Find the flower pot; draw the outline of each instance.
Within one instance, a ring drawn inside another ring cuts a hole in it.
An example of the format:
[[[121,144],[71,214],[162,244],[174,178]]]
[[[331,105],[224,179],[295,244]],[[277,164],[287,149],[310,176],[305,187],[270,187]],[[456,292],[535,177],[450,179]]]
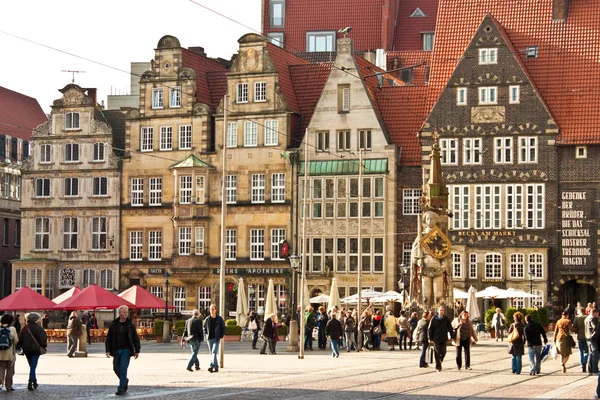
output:
[[[240,342],[241,340],[241,335],[227,335],[225,336],[224,337],[224,341],[227,342]]]
[[[163,337],[159,335],[157,336],[156,337],[156,342],[158,343],[162,343],[163,341]]]
[[[489,330],[489,333],[491,338],[495,338],[495,328],[494,330],[493,328]]]

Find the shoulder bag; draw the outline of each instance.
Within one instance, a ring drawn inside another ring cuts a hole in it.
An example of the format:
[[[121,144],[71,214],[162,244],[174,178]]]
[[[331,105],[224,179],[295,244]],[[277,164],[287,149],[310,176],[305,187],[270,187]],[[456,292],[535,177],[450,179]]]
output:
[[[507,339],[509,343],[513,343],[519,339],[520,338],[520,334],[519,333],[516,325],[513,325],[513,329],[512,332],[508,335]]]
[[[32,338],[34,342],[38,347],[40,354],[41,355],[46,354],[47,350],[46,348],[40,346],[39,342],[38,342],[33,334],[29,328],[29,326],[27,329]]]

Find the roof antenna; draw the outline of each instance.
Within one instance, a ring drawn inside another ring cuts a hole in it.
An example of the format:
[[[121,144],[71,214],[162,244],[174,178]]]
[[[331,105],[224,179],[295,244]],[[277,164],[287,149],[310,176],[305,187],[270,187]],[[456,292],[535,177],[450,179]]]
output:
[[[61,70],[61,72],[73,73],[72,74],[72,82],[74,85],[74,79],[75,73],[84,73],[87,71],[73,70]]]

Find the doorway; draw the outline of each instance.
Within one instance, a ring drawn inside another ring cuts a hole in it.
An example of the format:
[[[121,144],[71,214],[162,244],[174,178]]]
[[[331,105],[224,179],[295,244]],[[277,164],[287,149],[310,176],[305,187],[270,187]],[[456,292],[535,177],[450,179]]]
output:
[[[563,304],[565,308],[570,304],[575,307],[578,301],[585,307],[589,303],[596,301],[596,294],[594,288],[585,281],[579,280],[570,280],[563,285]]]
[[[225,316],[221,316],[226,320],[231,314],[231,312],[236,312],[237,308],[237,299],[238,289],[237,284],[233,283],[225,283]]]

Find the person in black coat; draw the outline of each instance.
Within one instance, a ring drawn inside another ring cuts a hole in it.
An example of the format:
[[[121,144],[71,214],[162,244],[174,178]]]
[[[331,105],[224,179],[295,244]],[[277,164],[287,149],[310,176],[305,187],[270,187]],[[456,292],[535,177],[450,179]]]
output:
[[[219,352],[220,340],[224,337],[225,331],[225,323],[222,317],[217,314],[217,307],[215,304],[211,304],[210,309],[210,315],[205,318],[203,328],[204,334],[207,338],[210,354],[210,364],[208,371],[211,373],[220,371],[217,358]]]
[[[434,353],[436,364],[436,369],[439,373],[442,369],[442,363],[446,354],[446,348],[449,333],[451,338],[455,340],[455,334],[450,321],[445,315],[445,308],[441,305],[438,309],[438,313],[435,317],[431,318],[428,329],[429,344],[434,346]]]
[[[106,357],[113,357],[113,369],[115,373],[119,378],[119,386],[116,395],[125,395],[128,388],[128,384],[127,371],[131,356],[137,359],[140,352],[140,341],[134,324],[128,317],[129,310],[127,306],[123,305],[118,308],[119,318],[115,319],[111,324],[108,331],[105,342]]]
[[[525,318],[526,324],[524,328],[524,334],[528,349],[530,364],[530,375],[536,375],[540,373],[541,365],[542,338],[543,336],[544,345],[548,343],[548,340],[544,329],[541,324],[540,324],[534,320],[531,315],[526,315]]]
[[[264,341],[263,345],[260,351],[260,354],[266,354],[267,344],[269,347],[269,354],[273,354],[275,353],[272,339],[274,332],[273,317],[274,319],[275,314],[271,314],[271,315],[265,322],[263,329],[262,338]]]
[[[257,349],[256,345],[259,337],[260,325],[260,323],[259,319],[254,310],[250,311],[249,316],[248,328],[253,332],[252,349],[256,350]]]
[[[343,333],[342,326],[335,313],[331,313],[330,319],[328,321],[325,328],[325,332],[328,339],[329,338],[332,351],[332,357],[339,358],[338,342],[341,337]]]
[[[189,371],[193,371],[191,366],[195,365],[195,370],[200,370],[199,361],[197,356],[203,337],[203,332],[202,321],[200,317],[200,313],[198,309],[195,309],[191,318],[186,321],[185,328],[183,333],[182,342],[186,341],[189,343],[191,350],[191,356],[186,369]]]
[[[33,312],[26,315],[26,326],[19,332],[19,343],[27,360],[30,367],[28,386],[28,390],[32,391],[38,389],[38,384],[36,374],[36,370],[41,354],[46,352],[47,344],[47,336],[45,331],[38,323],[40,317],[38,313]]]

